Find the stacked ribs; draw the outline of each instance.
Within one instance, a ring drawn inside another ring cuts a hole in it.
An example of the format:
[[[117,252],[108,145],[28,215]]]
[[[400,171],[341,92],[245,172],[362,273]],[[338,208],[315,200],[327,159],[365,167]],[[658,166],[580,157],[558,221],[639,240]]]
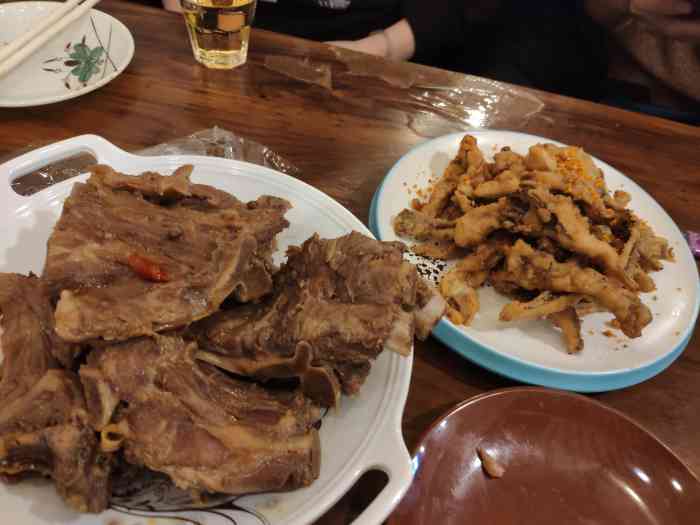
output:
[[[283,216],[291,205],[283,199],[267,196],[245,203],[218,189],[189,182],[191,167],[186,166],[167,177],[152,172],[130,177],[98,165],[87,182],[75,184],[48,244],[47,260],[42,277],[0,274],[0,306],[3,360],[0,378],[0,475],[16,480],[31,473],[50,476],[67,504],[81,512],[98,512],[110,505],[112,473],[125,464],[167,475],[177,487],[201,495],[212,493],[238,494],[295,489],[310,484],[318,476],[320,460],[319,426],[322,408],[336,405],[342,393],[356,395],[369,373],[372,362],[385,347],[408,355],[415,334],[425,337],[444,311],[444,302],[418,278],[414,267],[403,261],[403,244],[377,242],[355,232],[331,241],[314,237],[288,251],[288,261],[278,270],[272,264],[276,235],[289,225]]]

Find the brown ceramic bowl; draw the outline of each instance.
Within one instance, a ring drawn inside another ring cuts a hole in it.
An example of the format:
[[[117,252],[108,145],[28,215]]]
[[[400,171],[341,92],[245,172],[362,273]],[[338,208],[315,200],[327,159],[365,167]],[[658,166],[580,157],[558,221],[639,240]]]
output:
[[[398,525],[424,524],[429,525],[468,524],[500,525],[531,524],[539,525],[554,524],[668,525],[700,523],[700,481],[669,449],[642,427],[623,414],[584,396],[532,387],[499,390],[472,398],[458,405],[433,424],[420,441],[414,454],[415,480],[389,522]],[[491,478],[484,472],[476,450],[482,446],[506,471],[500,479]]]

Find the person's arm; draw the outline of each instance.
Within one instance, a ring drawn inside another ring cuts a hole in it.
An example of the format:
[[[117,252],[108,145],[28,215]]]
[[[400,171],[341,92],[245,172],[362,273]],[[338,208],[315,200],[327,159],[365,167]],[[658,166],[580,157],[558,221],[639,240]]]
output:
[[[586,13],[597,23],[606,28],[612,30],[626,19],[629,15],[628,8],[630,0],[585,0],[584,4]]]
[[[619,44],[636,62],[640,67],[663,84],[691,99],[700,102],[700,17],[700,3],[680,0],[585,0],[585,8],[588,15],[599,24],[607,28],[613,40]]]
[[[414,57],[419,60],[427,60],[444,50],[455,46],[457,42],[461,42],[463,36],[464,0],[403,0],[400,7],[402,19],[393,25],[381,31],[374,32],[366,37],[355,41],[334,41],[328,43],[350,49],[384,57],[393,60],[408,60]]]
[[[631,23],[637,23],[641,24],[652,32],[673,40],[686,41],[700,43],[700,18],[689,16],[700,12],[700,3],[686,0],[585,0],[586,13],[595,21],[609,30],[615,31]]]
[[[180,0],[162,0],[163,6],[166,10],[176,12],[181,12]]]
[[[395,61],[409,60],[414,55],[415,49],[415,39],[413,31],[411,27],[406,19],[402,19],[386,29],[374,32],[366,37],[355,41],[332,41],[327,43],[337,46],[386,58]]]
[[[453,48],[463,41],[464,33],[463,21],[465,14],[464,7],[468,2],[464,0],[402,0],[401,5],[401,11],[402,15],[410,26],[414,35],[415,45],[413,57],[418,61],[429,62],[433,58],[438,56],[443,50]]]

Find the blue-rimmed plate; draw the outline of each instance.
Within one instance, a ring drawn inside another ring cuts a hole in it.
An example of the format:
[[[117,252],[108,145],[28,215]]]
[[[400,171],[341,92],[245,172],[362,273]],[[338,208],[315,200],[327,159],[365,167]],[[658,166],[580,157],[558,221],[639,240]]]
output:
[[[630,340],[606,323],[612,319],[611,314],[597,313],[584,317],[582,329],[585,347],[581,353],[572,355],[566,353],[559,333],[546,321],[507,323],[498,321],[498,312],[508,300],[490,288],[479,289],[481,309],[470,327],[459,327],[444,318],[433,332],[436,337],[462,356],[494,372],[524,382],[583,392],[595,392],[621,388],[641,382],[664,370],[682,353],[692,335],[699,308],[698,272],[696,264],[678,227],[658,203],[638,185],[608,164],[594,158],[596,164],[603,170],[610,190],[626,190],[632,197],[630,207],[653,227],[657,234],[668,239],[676,254],[676,262],[665,264],[664,270],[652,274],[658,290],[641,296],[653,313],[653,322],[644,329],[642,337]],[[392,220],[416,195],[416,191],[441,175],[449,160],[454,157],[464,133],[456,133],[425,142],[411,150],[395,164],[375,194],[370,213],[370,227],[378,238],[384,240],[398,240],[392,228]],[[542,142],[559,143],[542,137],[507,131],[485,130],[472,132],[486,156],[490,157],[504,145],[519,153],[525,154],[530,146]],[[421,265],[430,265],[430,261],[422,261]]]

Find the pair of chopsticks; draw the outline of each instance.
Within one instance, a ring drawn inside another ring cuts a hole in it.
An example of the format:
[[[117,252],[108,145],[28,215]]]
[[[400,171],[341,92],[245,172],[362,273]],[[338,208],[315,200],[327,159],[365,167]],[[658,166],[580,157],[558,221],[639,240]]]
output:
[[[0,48],[0,78],[8,73],[34,53],[68,26],[89,11],[94,6],[101,0],[67,0],[66,2],[58,4],[58,7],[51,11],[49,15],[38,23],[35,27],[23,34],[5,46]]]

